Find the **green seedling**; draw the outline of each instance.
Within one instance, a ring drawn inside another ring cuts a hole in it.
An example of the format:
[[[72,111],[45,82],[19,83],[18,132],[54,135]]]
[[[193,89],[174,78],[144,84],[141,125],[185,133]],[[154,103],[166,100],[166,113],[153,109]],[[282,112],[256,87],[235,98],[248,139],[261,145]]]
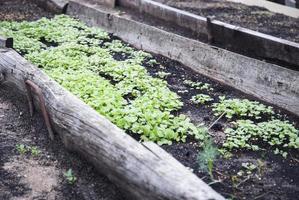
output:
[[[235,175],[234,175],[230,177],[232,178],[231,179],[233,187],[233,188],[237,188],[238,186],[239,181],[239,177]]]
[[[37,147],[30,147],[30,151],[31,155],[35,157],[39,155],[41,152]]]
[[[217,157],[219,153],[217,147],[214,146],[212,140],[210,139],[206,139],[203,146],[203,150],[198,154],[198,158],[197,158],[200,169],[205,171],[208,172],[209,175],[212,180],[214,180],[213,172],[214,166],[214,162]]]
[[[266,165],[265,161],[264,161],[260,159],[258,159],[257,162],[257,168],[259,177],[262,177],[266,169]]]
[[[299,149],[299,137],[298,130],[291,124],[287,121],[273,120],[267,122],[263,122],[256,124],[249,120],[239,120],[233,123],[235,127],[233,128],[227,128],[225,131],[226,135],[226,139],[223,145],[223,147],[229,151],[235,149],[247,149],[255,151],[262,150],[260,146],[256,144],[256,141],[260,140],[265,142],[269,144],[269,146],[274,146],[276,147],[274,151],[275,154],[280,154],[284,157],[287,157],[287,152],[281,149],[290,148]]]
[[[157,71],[157,76],[162,79],[164,79],[168,77],[170,74],[171,76],[171,73],[163,72],[164,71],[159,71],[158,73]]]
[[[250,175],[257,169],[257,166],[252,163],[244,162],[246,163],[242,163],[242,167],[245,169],[247,174]]]
[[[28,149],[27,148],[24,144],[18,144],[17,143],[16,148],[19,154],[23,155],[23,154],[27,153]]]
[[[67,181],[70,185],[72,185],[76,182],[77,178],[76,177],[73,173],[72,169],[69,169],[68,171],[64,173],[64,175]]]
[[[214,100],[213,98],[208,95],[204,94],[198,94],[196,95],[191,98],[191,101],[196,104],[206,104],[206,103]]]
[[[251,101],[247,99],[225,99],[225,96],[221,96],[220,98],[219,96],[220,102],[218,103],[213,104],[213,110],[216,116],[220,116],[223,112],[227,118],[230,119],[234,116],[239,117],[253,117],[256,119],[260,119],[263,114],[271,115],[274,114],[272,107],[268,106],[266,106],[256,101]]]
[[[194,89],[200,90],[213,91],[213,89],[210,84],[201,82],[194,82],[190,80],[186,80],[185,79],[184,84],[189,86],[190,87]]]

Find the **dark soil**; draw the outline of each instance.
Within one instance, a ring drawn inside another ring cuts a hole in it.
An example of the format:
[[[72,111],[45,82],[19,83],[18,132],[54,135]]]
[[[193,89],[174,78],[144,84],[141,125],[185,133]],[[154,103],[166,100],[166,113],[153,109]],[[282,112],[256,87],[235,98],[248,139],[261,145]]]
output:
[[[228,159],[220,157],[215,161],[214,168],[214,179],[221,182],[210,185],[216,190],[227,198],[242,199],[291,199],[296,199],[299,194],[299,151],[290,152],[290,158],[286,159],[273,154],[273,148],[266,147],[267,150],[258,152],[248,152],[244,151],[234,152],[233,157]],[[224,95],[229,98],[246,98],[252,100],[259,100],[255,98],[237,90],[222,84],[190,70],[190,69],[177,62],[171,60],[158,55],[154,55],[155,58],[165,69],[158,65],[152,66],[145,64],[144,65],[153,76],[159,71],[171,73],[166,79],[171,89],[180,95],[184,103],[184,107],[177,113],[187,115],[196,123],[203,123],[209,127],[216,119],[210,106],[213,102],[205,106],[200,106],[196,105],[190,101],[191,97],[199,93],[209,94],[217,103],[218,97]],[[200,148],[195,140],[189,138],[186,143],[178,143],[168,146],[161,146],[168,152],[186,166],[192,169],[195,174],[201,178],[207,183],[213,182],[207,173],[199,169],[197,158]],[[227,127],[229,122],[223,117],[216,125],[211,128],[210,133],[213,137],[215,143],[221,143],[225,137],[223,130]],[[183,80],[189,80],[198,81],[211,84],[215,91],[203,92],[184,85]],[[236,176],[238,172],[242,169],[242,163],[246,162],[252,163],[259,167],[255,172],[247,180],[247,176],[241,177]],[[274,106],[275,112],[281,114],[281,119],[285,119],[296,123],[296,127],[299,128],[299,118],[279,108]],[[267,120],[270,116],[264,116],[262,120]],[[189,91],[183,94],[178,92],[185,90]],[[267,105],[267,102],[261,102]],[[234,178],[238,179],[233,181]]]
[[[207,172],[200,169],[197,157],[202,150],[197,141],[189,136],[186,143],[175,143],[171,145],[164,145],[161,147],[194,172],[199,177],[209,184],[218,192],[227,198],[238,199],[250,199],[291,200],[296,199],[299,194],[299,151],[289,151],[289,158],[285,159],[279,155],[273,155],[274,148],[270,148],[267,145],[259,144],[267,150],[257,152],[243,151],[236,151],[231,158],[227,159],[220,156],[215,160],[213,174],[214,180],[211,179]],[[284,120],[288,120],[294,123],[297,129],[299,128],[299,117],[296,116],[276,106],[263,101],[197,73],[182,64],[159,55],[152,54],[159,64],[149,65],[146,59],[142,64],[152,76],[157,77],[157,72],[163,72],[170,73],[165,79],[168,83],[170,89],[180,95],[181,99],[184,103],[184,107],[175,113],[177,115],[184,114],[191,118],[192,122],[199,124],[205,124],[208,128],[218,117],[214,116],[211,105],[219,100],[219,96],[225,96],[228,98],[237,98],[258,101],[268,106],[272,106],[279,119]],[[219,145],[224,141],[225,137],[224,129],[229,126],[229,123],[236,119],[228,120],[223,117],[209,131],[215,143]],[[192,88],[183,84],[184,80],[190,80],[197,82],[209,83],[214,90],[212,91],[203,91]],[[190,99],[195,95],[201,93],[208,94],[216,100],[204,105],[200,106],[193,103]],[[245,171],[241,164],[247,162],[256,165],[257,169],[250,175],[237,176],[237,173],[242,170]],[[113,56],[118,60],[124,60],[130,57],[130,54],[112,52]],[[271,120],[271,116],[262,116],[262,120],[250,119],[256,122]],[[139,135],[127,131],[127,133],[137,140],[140,140]],[[120,39],[111,35],[109,35],[115,39]],[[106,77],[109,81],[112,78]],[[183,93],[180,91],[187,91]]]
[[[40,19],[42,17],[46,17],[48,18],[53,17],[53,14],[34,4],[27,0],[1,0],[0,3],[0,20],[2,21],[6,20],[9,21],[13,20],[14,21],[21,21],[23,20],[32,21]]]
[[[198,15],[207,17],[208,16],[215,16],[215,19],[231,24],[246,28],[281,38],[295,42],[299,42],[299,18],[294,18],[281,14],[274,13],[264,8],[259,7],[255,6],[248,6],[243,4],[230,2],[223,0],[155,0],[155,1],[163,3],[173,7],[192,12]]]
[[[48,133],[43,121],[43,119],[39,113],[35,113],[34,117],[30,117],[25,96],[20,95],[10,88],[1,86],[0,91],[0,199],[6,200],[13,199],[27,199],[72,200],[96,200],[100,199],[111,200],[123,200],[124,198],[116,186],[111,183],[105,176],[99,175],[93,167],[83,159],[72,153],[68,153],[62,144],[60,139],[56,137],[55,141],[51,141],[48,137]],[[28,152],[22,155],[16,148],[17,143],[32,147],[37,147],[41,152],[37,156],[33,156]],[[78,179],[73,185],[69,184],[64,175],[68,169],[72,169],[74,174]]]

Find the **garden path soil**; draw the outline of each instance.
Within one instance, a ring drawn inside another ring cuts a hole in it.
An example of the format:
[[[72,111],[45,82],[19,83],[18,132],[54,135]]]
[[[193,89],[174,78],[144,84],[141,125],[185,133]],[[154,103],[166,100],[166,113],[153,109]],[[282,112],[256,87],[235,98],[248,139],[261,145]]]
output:
[[[28,200],[32,199],[65,200],[123,200],[124,198],[116,186],[111,183],[105,176],[98,174],[92,165],[88,163],[83,159],[72,153],[68,153],[58,137],[52,142],[48,137],[47,130],[39,113],[35,113],[34,117],[30,117],[25,96],[18,94],[10,88],[4,87],[1,84],[0,89],[0,199],[7,200]],[[36,147],[42,152],[36,156],[32,156],[30,153],[20,154],[16,148],[16,144],[23,144],[32,147]],[[72,169],[74,174],[77,178],[76,183],[72,185],[68,183],[63,174],[69,169]]]
[[[41,17],[45,17],[50,18],[48,17],[53,17],[53,14],[34,4],[27,0],[1,0],[0,3],[0,20],[3,21],[5,20],[10,21],[12,20],[17,21],[27,20],[28,21],[32,21],[40,19]]]
[[[201,16],[215,16],[215,19],[231,24],[246,28],[267,34],[299,43],[299,18],[294,18],[280,14],[274,13],[264,8],[259,7],[255,6],[248,6],[243,4],[237,3],[229,2],[225,0],[154,0],[168,5],[174,7],[194,13]]]

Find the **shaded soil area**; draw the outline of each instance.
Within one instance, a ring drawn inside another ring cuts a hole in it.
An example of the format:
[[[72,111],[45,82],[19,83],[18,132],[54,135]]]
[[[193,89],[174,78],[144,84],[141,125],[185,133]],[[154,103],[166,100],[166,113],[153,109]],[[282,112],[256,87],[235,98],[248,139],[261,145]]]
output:
[[[117,187],[110,182],[105,176],[99,175],[91,165],[73,153],[68,153],[58,137],[52,142],[48,137],[48,133],[43,121],[43,119],[39,113],[35,113],[34,117],[30,117],[26,97],[16,93],[13,89],[5,87],[1,84],[0,93],[0,199],[6,200],[13,199],[27,199],[72,200],[96,200],[100,199],[107,200],[123,200],[124,198]],[[27,150],[31,147],[35,147],[40,151],[37,155],[33,155],[29,149],[25,154],[18,150],[17,145],[25,145]],[[77,179],[74,184],[70,184],[67,180],[64,174],[68,169],[72,169],[74,175]]]
[[[3,21],[5,20],[10,21],[12,20],[17,21],[27,20],[28,21],[33,21],[41,18],[42,17],[46,17],[48,18],[53,17],[53,14],[34,4],[27,0],[2,0],[4,1],[0,1],[0,20]]]
[[[231,24],[246,28],[267,34],[295,42],[299,42],[299,19],[271,12],[267,9],[255,6],[248,6],[243,4],[230,2],[223,0],[154,0],[160,2],[179,9],[185,10],[204,17],[211,16],[215,16],[215,19]]]

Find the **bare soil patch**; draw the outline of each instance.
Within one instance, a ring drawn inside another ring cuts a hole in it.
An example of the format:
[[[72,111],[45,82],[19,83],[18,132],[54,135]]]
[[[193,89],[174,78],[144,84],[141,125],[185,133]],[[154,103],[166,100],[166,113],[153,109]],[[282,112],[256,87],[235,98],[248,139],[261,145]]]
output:
[[[11,199],[20,200],[26,199],[73,200],[96,200],[100,199],[111,200],[123,200],[124,198],[119,189],[104,176],[98,174],[92,165],[79,157],[75,154],[67,152],[63,145],[57,136],[53,143],[48,137],[48,133],[41,116],[38,112],[31,118],[29,112],[26,97],[16,93],[13,89],[4,87],[1,84],[0,89],[0,199],[7,200]],[[29,153],[21,154],[15,146],[22,143],[28,147],[36,147],[41,151],[37,156],[33,156]],[[69,184],[64,175],[68,169],[72,169],[77,180],[74,185]]]

